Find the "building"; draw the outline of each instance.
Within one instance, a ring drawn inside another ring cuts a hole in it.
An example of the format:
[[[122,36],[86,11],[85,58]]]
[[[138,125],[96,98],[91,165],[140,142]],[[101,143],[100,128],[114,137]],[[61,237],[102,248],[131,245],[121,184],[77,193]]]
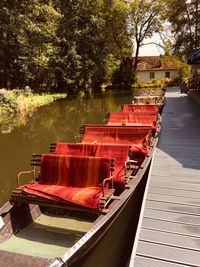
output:
[[[174,79],[178,77],[178,69],[177,67],[172,65],[173,64],[167,65],[161,60],[161,56],[146,56],[144,57],[138,57],[137,74],[137,78],[138,82],[147,82],[151,80],[158,80],[166,78]]]

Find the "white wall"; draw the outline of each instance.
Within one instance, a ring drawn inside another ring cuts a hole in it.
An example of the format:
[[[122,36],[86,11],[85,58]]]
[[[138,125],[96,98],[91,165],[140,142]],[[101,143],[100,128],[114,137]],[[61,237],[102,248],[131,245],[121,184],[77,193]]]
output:
[[[173,79],[178,77],[178,73],[177,70],[167,70],[163,71],[159,70],[157,72],[157,70],[155,71],[139,71],[137,72],[137,76],[138,82],[146,82],[150,81],[150,72],[154,72],[154,77],[155,75],[154,79],[156,80],[159,80],[165,78],[165,72],[170,72],[170,78]]]

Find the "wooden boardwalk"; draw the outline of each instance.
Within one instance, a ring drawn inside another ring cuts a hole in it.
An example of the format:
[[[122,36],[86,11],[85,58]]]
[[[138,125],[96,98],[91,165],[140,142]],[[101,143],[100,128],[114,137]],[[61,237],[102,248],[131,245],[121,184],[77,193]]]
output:
[[[168,89],[166,93],[166,104],[163,111],[162,118],[162,130],[158,146],[155,153],[151,170],[147,184],[144,201],[141,213],[138,229],[136,236],[136,240],[128,266],[131,267],[163,267],[200,266],[200,106],[191,101],[186,95],[181,95],[177,89]]]

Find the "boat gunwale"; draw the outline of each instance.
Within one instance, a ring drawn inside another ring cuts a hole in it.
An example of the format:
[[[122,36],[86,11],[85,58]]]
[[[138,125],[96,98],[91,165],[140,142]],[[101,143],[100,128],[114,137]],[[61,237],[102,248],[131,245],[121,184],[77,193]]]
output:
[[[93,247],[94,247],[104,234],[110,227],[111,223],[107,223],[111,221],[110,220],[114,221],[118,217],[131,196],[134,192],[139,183],[142,179],[150,163],[158,141],[158,137],[156,137],[152,146],[151,147],[149,155],[145,159],[133,180],[130,180],[130,187],[125,189],[121,194],[119,200],[114,200],[108,213],[104,215],[100,215],[94,223],[94,225],[83,237],[60,258],[58,258],[49,266],[54,267],[58,267],[65,266],[62,264],[66,264],[69,266],[75,263],[89,251]],[[96,234],[100,232],[102,228],[104,230],[99,236],[97,240]],[[103,227],[106,223],[108,224],[106,228]],[[91,247],[91,241],[93,242]]]

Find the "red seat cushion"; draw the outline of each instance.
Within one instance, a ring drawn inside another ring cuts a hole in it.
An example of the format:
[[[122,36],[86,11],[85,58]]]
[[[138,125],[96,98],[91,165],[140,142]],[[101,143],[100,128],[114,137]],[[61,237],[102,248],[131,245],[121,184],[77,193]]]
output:
[[[57,185],[45,185],[38,183],[34,183],[36,184],[27,184],[24,189],[25,192],[28,193],[36,195],[42,197],[55,200],[58,201],[79,205],[84,207],[91,208],[96,209],[94,208],[99,208],[99,199],[102,193],[101,187],[87,187],[83,188],[75,187],[69,187]]]
[[[33,184],[29,184],[25,185],[24,192],[30,193],[53,199],[58,198],[75,204],[82,205],[86,207],[97,207],[99,202],[99,197],[102,192],[102,185],[104,179],[110,176],[110,171],[111,159],[107,158],[93,157],[88,157],[74,156],[51,154],[43,154],[41,162],[41,178],[39,182]],[[108,183],[107,182],[106,190],[109,188]]]

